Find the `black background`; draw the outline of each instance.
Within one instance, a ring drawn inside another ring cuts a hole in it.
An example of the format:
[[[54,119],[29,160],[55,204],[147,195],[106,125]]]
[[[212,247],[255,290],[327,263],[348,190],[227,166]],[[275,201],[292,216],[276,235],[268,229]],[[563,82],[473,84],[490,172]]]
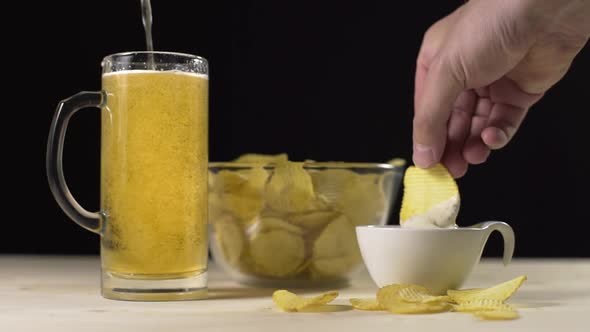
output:
[[[274,153],[288,152],[292,160],[312,159],[381,162],[397,156],[410,160],[414,64],[424,31],[434,22],[451,11],[462,1],[395,2],[391,1],[207,1],[153,0],[155,49],[200,54],[210,62],[210,160],[229,160],[244,152]],[[49,192],[44,168],[46,139],[56,103],[80,90],[100,90],[100,60],[110,53],[145,49],[139,1],[102,0],[69,2],[42,1],[27,9],[19,23],[4,29],[9,49],[4,50],[9,89],[4,91],[4,145],[5,193],[9,198],[3,209],[0,253],[58,253],[89,254],[98,252],[98,236],[79,228],[62,213]],[[517,236],[516,256],[567,256],[590,257],[590,222],[589,203],[588,77],[590,66],[588,45],[578,56],[567,76],[532,109],[516,137],[505,149],[493,153],[486,164],[474,167],[459,182],[463,205],[458,222],[462,226],[485,220],[505,220],[513,226]],[[99,111],[90,109],[78,113],[70,123],[65,149],[65,170],[68,183],[77,200],[90,211],[98,209],[99,187]],[[500,236],[494,235],[484,253],[498,256],[501,245]],[[394,212],[392,222],[399,216]]]

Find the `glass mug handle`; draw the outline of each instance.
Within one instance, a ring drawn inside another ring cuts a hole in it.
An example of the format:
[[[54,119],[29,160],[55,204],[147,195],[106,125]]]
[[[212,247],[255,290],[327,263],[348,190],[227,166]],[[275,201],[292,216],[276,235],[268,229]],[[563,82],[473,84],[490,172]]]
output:
[[[102,227],[102,216],[100,212],[90,212],[83,208],[73,197],[66,183],[63,170],[63,148],[67,126],[70,119],[74,113],[81,109],[91,107],[102,108],[106,102],[106,95],[104,91],[96,92],[88,92],[84,91],[76,94],[60,102],[55,112],[51,125],[48,139],[46,157],[46,169],[50,188],[55,199],[62,209],[71,219],[84,228],[93,232],[100,234]]]

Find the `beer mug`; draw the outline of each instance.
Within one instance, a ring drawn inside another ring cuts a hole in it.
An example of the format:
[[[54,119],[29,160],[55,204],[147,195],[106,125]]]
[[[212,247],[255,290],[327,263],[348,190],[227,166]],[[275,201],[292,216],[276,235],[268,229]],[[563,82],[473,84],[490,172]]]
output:
[[[56,200],[65,213],[81,226],[101,236],[101,288],[103,297],[111,299],[147,301],[199,299],[207,296],[207,261],[208,255],[207,220],[208,105],[208,65],[205,59],[193,55],[165,52],[132,52],[109,55],[102,62],[102,90],[95,92],[81,92],[59,103],[52,122],[47,147],[47,173],[50,187]],[[78,204],[71,194],[65,181],[62,164],[63,144],[69,119],[76,111],[89,107],[101,108],[101,156],[100,211],[91,213]]]

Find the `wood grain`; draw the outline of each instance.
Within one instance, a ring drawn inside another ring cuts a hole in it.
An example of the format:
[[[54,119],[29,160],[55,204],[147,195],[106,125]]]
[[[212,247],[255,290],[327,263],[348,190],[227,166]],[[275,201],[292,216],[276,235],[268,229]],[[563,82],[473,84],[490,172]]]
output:
[[[365,272],[361,273],[349,288],[340,289],[340,295],[333,303],[341,305],[340,311],[316,313],[284,313],[276,310],[271,300],[272,289],[244,287],[232,281],[212,263],[210,275],[210,298],[206,300],[181,302],[125,302],[102,299],[99,292],[99,262],[98,257],[14,256],[0,256],[0,332],[27,331],[80,331],[85,332],[102,331],[270,331],[275,332],[296,331],[300,332],[393,331],[453,331],[585,331],[590,320],[590,259],[569,260],[543,259],[517,259],[508,267],[504,268],[499,260],[489,259],[481,262],[465,287],[487,287],[523,274],[528,275],[528,280],[509,302],[519,309],[522,318],[514,321],[490,322],[479,321],[470,315],[454,313],[408,316],[374,312],[346,310],[349,297],[361,298],[374,296],[376,287]],[[313,294],[319,291],[306,291]]]

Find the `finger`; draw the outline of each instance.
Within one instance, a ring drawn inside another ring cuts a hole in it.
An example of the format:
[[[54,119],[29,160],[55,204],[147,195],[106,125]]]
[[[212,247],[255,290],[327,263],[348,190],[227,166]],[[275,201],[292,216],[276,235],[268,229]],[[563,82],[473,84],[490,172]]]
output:
[[[447,135],[447,127],[453,107],[453,103],[463,89],[463,82],[454,71],[449,61],[437,57],[429,67],[424,80],[420,99],[415,110],[413,125],[413,134],[414,146],[413,161],[419,167],[426,168],[431,166],[440,161],[445,148]]]
[[[513,137],[520,126],[530,107],[541,98],[543,94],[532,94],[524,92],[516,83],[507,78],[502,78],[490,86],[490,98],[494,105],[491,110],[487,124],[481,133],[482,140],[490,149],[498,149],[504,147]]]
[[[469,136],[467,139],[462,152],[464,159],[471,164],[479,164],[485,162],[489,156],[490,150],[488,146],[483,141],[481,137],[482,131],[487,127],[493,104],[489,98],[479,98],[476,103],[475,112],[471,121],[471,126]]]
[[[469,164],[462,157],[460,153],[456,154],[451,154],[447,155],[447,154],[443,155],[442,160],[441,158],[441,163],[445,165],[451,175],[456,179],[463,177],[466,173],[468,169]]]
[[[482,130],[481,135],[482,141],[491,149],[499,149],[505,146],[515,134],[526,114],[528,110],[505,104],[495,104],[492,109],[491,115],[489,119],[486,127]]]
[[[453,25],[462,9],[462,6],[451,14],[432,25],[425,34],[417,60],[415,82],[414,105],[415,114],[414,121],[414,163],[420,167],[428,167],[439,161],[444,150],[446,131],[440,126],[446,126],[451,110],[451,106],[461,89],[459,89],[454,96],[449,98],[448,105],[445,111],[447,115],[442,117],[445,121],[438,123],[439,119],[428,114],[420,113],[420,110],[424,109],[424,100],[432,97],[433,93],[428,91],[437,90],[436,83],[444,87],[444,82],[440,82],[428,83],[440,76],[439,53],[441,47],[445,41],[448,31]],[[427,134],[432,126],[438,127],[439,133],[434,135],[440,139],[435,139],[435,148],[430,146],[431,139],[427,137],[423,138],[425,131]]]
[[[418,108],[421,99],[427,72],[429,67],[440,48],[440,46],[444,40],[449,26],[454,20],[455,15],[454,13],[437,22],[428,29],[424,35],[422,44],[417,58],[416,65],[414,101],[415,108]]]
[[[485,86],[483,87],[482,87],[475,89],[476,95],[481,98],[482,97],[490,98],[489,86]]]
[[[423,59],[424,55],[420,54],[418,59],[416,67],[415,79],[414,102],[414,107],[419,108],[425,81],[428,70],[427,66]]]
[[[455,102],[453,110],[448,126],[448,130],[447,143],[444,154],[442,158],[442,162],[447,168],[452,175],[456,178],[462,177],[467,172],[468,164],[462,154],[463,147],[470,132],[471,122],[472,117],[475,110],[476,95],[473,91],[469,90],[461,93]]]

